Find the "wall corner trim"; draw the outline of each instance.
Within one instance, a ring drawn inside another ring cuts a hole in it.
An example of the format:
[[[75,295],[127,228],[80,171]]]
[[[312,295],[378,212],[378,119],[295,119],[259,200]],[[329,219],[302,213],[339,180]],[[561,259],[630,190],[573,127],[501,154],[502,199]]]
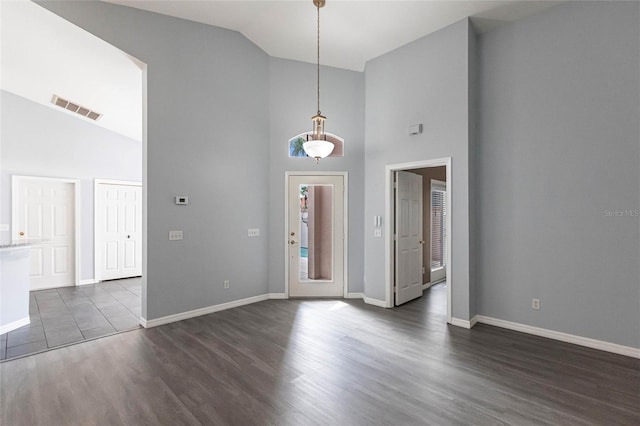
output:
[[[537,327],[527,325],[485,316],[477,315],[477,322],[498,327],[521,332],[573,344],[622,355],[640,359],[640,348],[631,347],[589,338]]]
[[[386,301],[385,301],[364,296],[363,299],[365,303],[379,307],[383,308],[387,308],[387,306]]]
[[[360,292],[355,292],[353,293],[347,293],[344,298],[347,299],[364,299],[364,293]]]
[[[454,326],[463,328],[468,329],[470,329],[476,324],[477,320],[477,316],[475,316],[470,320],[465,320],[453,317],[452,316],[450,324]]]
[[[288,299],[288,296],[284,293],[269,293],[268,295],[268,299],[272,300],[276,299],[274,300]]]

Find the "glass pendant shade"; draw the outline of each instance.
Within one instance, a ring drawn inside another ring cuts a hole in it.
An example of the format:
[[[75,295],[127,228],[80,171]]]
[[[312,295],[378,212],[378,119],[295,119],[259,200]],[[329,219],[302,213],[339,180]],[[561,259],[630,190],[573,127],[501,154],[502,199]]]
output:
[[[307,155],[314,158],[318,161],[319,159],[324,158],[330,155],[334,148],[334,144],[328,141],[324,140],[317,140],[311,139],[303,144],[303,148]]]

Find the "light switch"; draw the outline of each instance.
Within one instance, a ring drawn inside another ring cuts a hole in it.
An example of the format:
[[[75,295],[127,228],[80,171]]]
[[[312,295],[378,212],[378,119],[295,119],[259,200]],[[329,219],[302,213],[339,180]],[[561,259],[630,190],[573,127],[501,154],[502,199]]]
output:
[[[183,231],[179,230],[180,231],[169,231],[169,239],[170,241],[183,240]]]
[[[260,229],[258,228],[249,228],[248,231],[248,237],[256,237],[260,236]]]

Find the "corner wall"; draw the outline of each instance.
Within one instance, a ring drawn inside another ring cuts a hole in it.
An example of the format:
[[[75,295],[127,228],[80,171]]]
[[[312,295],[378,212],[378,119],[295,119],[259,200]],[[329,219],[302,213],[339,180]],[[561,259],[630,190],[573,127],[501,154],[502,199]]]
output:
[[[147,64],[147,143],[144,153],[147,174],[143,176],[147,200],[147,240],[146,313],[144,299],[142,315],[147,321],[268,293],[268,233],[263,232],[259,238],[247,238],[247,228],[268,229],[269,191],[269,119],[268,115],[269,69],[268,56],[243,36],[236,32],[127,7],[100,2],[39,2],[37,3],[139,59]],[[184,240],[171,242],[167,239],[169,230],[184,230]],[[175,206],[175,195],[188,195],[191,203],[187,206]],[[230,289],[223,289],[223,280],[230,280]]]
[[[365,193],[365,292],[367,297],[385,301],[385,238],[374,238],[373,222],[367,219],[377,215],[383,216],[384,233],[392,232],[393,226],[385,215],[385,165],[448,157],[452,157],[452,182],[448,182],[452,191],[452,276],[447,279],[452,284],[453,318],[470,320],[469,279],[469,186],[468,163],[469,137],[469,32],[473,30],[465,19],[368,62],[366,66],[366,114],[365,177],[367,183]],[[408,136],[408,125],[424,123],[424,132],[416,136]]]
[[[472,188],[478,192],[477,219],[479,226],[477,258],[478,270],[478,313],[485,316],[633,347],[640,347],[640,217],[640,3],[635,2],[570,2],[485,34],[480,39],[480,104],[479,109],[480,139],[476,165],[479,172]],[[531,310],[531,298],[540,298],[541,311]]]
[[[312,64],[270,57],[270,102],[269,106],[271,143],[269,162],[270,167],[269,208],[269,232],[271,236],[269,255],[269,293],[283,293],[285,288],[284,251],[287,234],[284,221],[285,205],[285,171],[325,172],[330,171],[348,172],[348,292],[361,293],[364,289],[364,263],[363,258],[364,244],[362,220],[364,213],[364,131],[364,73],[321,66],[321,110],[327,118],[326,131],[344,138],[344,157],[333,157],[323,160],[318,164],[311,158],[288,158],[288,141],[292,136],[311,130],[311,117],[316,111],[316,67]]]

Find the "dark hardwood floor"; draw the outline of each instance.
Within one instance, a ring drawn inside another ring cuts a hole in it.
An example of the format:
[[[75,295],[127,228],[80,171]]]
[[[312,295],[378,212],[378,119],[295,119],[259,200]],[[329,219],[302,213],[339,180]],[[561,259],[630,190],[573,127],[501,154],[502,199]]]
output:
[[[358,301],[316,300],[271,300],[155,328],[123,333],[3,363],[1,368],[1,425],[131,424],[176,425],[184,424],[291,425],[418,425],[423,424],[446,425],[636,425],[640,424],[640,360],[483,325],[467,330],[445,325],[443,290],[442,285],[426,292],[424,297],[392,310],[373,307]]]

